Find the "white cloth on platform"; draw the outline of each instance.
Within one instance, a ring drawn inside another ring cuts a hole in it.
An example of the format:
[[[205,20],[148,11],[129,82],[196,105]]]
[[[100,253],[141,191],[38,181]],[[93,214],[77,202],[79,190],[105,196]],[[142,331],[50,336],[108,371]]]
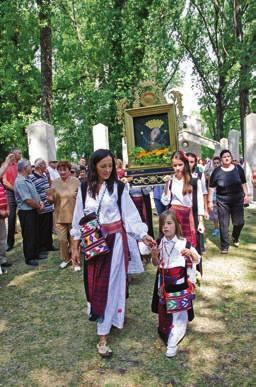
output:
[[[107,301],[103,323],[97,323],[97,331],[98,335],[105,335],[109,333],[112,325],[120,329],[123,328],[125,308],[126,292],[126,279],[124,255],[123,242],[121,233],[116,233],[112,256],[110,275],[109,281]],[[97,212],[102,197],[103,195],[99,217],[100,224],[110,224],[121,219],[120,213],[117,202],[118,198],[117,185],[115,182],[112,195],[106,189],[106,183],[103,183],[95,200],[88,189],[85,202],[85,209],[86,213]],[[147,233],[148,228],[146,224],[142,223],[140,216],[129,194],[129,186],[126,185],[122,194],[121,201],[122,219],[124,227],[129,236],[139,240],[143,238]],[[79,187],[72,223],[71,236],[77,241],[80,237],[79,221],[84,215],[81,191]]]

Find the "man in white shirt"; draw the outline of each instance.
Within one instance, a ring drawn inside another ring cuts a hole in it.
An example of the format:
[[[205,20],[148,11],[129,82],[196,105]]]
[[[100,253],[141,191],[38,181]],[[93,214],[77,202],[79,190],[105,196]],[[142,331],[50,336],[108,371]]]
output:
[[[48,164],[48,168],[47,168],[49,173],[51,182],[55,180],[60,177],[60,176],[57,170],[57,161],[53,160],[55,161],[49,161]]]

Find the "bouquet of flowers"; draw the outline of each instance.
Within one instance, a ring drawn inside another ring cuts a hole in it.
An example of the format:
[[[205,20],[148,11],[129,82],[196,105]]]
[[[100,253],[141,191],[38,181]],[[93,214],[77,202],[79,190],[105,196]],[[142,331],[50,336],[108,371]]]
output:
[[[147,151],[145,150],[141,147],[135,147],[130,154],[130,159],[133,165],[134,164],[139,166],[156,165],[161,165],[165,166],[169,164],[170,164],[171,149],[168,147],[163,147],[158,149]]]

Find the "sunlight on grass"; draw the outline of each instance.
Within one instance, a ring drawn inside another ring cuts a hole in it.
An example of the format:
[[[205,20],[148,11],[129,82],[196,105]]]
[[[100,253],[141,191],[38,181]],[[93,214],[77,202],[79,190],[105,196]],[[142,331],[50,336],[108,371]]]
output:
[[[8,330],[7,323],[7,321],[6,320],[2,320],[1,318],[0,323],[0,334],[1,334]]]
[[[221,320],[217,321],[207,317],[204,317],[200,316],[193,321],[192,326],[193,331],[202,332],[205,334],[208,333],[221,333],[225,331],[226,326]]]
[[[255,263],[255,216],[248,216],[241,238],[241,246],[238,250],[231,246],[228,256],[222,256],[219,252],[219,240],[211,237],[212,225],[207,221],[207,232],[206,255],[203,260],[203,277],[199,279],[200,284],[194,304],[195,318],[189,325],[187,335],[180,344],[176,358],[167,359],[165,355],[166,347],[158,337],[157,330],[157,315],[152,313],[150,308],[156,269],[150,264],[146,266],[145,273],[135,278],[129,290],[130,296],[127,302],[127,311],[124,330],[112,330],[109,340],[113,353],[112,359],[102,360],[96,352],[97,337],[95,324],[89,322],[85,310],[86,303],[84,293],[82,273],[75,275],[71,268],[64,271],[58,270],[59,259],[58,252],[52,252],[47,260],[40,264],[38,269],[30,270],[24,265],[24,261],[17,259],[19,248],[14,253],[10,253],[9,258],[13,265],[6,276],[1,276],[0,313],[2,320],[0,327],[1,340],[0,347],[0,386],[40,386],[137,387],[158,387],[237,386],[256,386],[254,357],[255,347]]]
[[[7,286],[7,287],[16,286],[25,286],[27,281],[29,280],[37,274],[38,274],[39,270],[36,270],[32,271],[25,273],[24,274],[15,276],[13,280],[11,280]]]
[[[40,385],[40,387],[47,387],[51,386],[58,387],[62,387],[66,385],[69,385],[70,381],[71,381],[72,375],[65,373],[62,372],[61,375],[56,373],[52,370],[50,370],[47,368],[39,368],[41,369],[36,369],[29,373],[29,377],[31,381],[31,384],[35,382],[35,385]]]

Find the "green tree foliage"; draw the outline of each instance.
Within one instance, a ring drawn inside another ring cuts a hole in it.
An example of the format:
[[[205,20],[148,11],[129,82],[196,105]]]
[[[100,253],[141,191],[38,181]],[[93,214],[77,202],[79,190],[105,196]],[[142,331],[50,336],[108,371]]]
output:
[[[212,136],[217,139],[227,134],[230,128],[238,128],[241,120],[248,111],[250,92],[255,86],[253,75],[255,68],[254,56],[255,50],[255,2],[247,0],[180,0],[176,2],[168,0],[54,0],[5,0],[0,3],[1,22],[0,49],[0,99],[1,105],[0,126],[0,141],[4,150],[16,145],[26,150],[27,144],[25,129],[30,122],[43,118],[53,123],[58,137],[58,157],[70,157],[72,152],[89,154],[92,149],[92,126],[100,122],[109,127],[111,149],[120,155],[122,127],[117,119],[117,103],[124,98],[131,106],[139,81],[153,79],[166,93],[180,82],[179,63],[186,58],[192,60],[194,67],[194,83],[201,87],[200,103],[202,115]],[[40,48],[48,38],[48,53],[45,57],[46,70],[40,71]],[[52,66],[52,81],[50,72]]]
[[[218,140],[227,134],[230,128],[234,127],[238,130],[239,122],[243,122],[245,115],[248,111],[249,101],[248,97],[252,76],[252,53],[255,48],[255,2],[239,0],[230,1],[191,0],[186,3],[186,7],[180,18],[174,21],[180,44],[184,47],[187,54],[193,63],[194,67],[195,82],[201,87],[201,93],[200,102],[202,114],[214,138]],[[245,104],[242,112],[239,118],[239,107]],[[241,100],[242,89],[248,94]]]
[[[25,152],[27,148],[27,141],[25,133],[25,127],[31,121],[40,118],[40,74],[35,64],[35,55],[39,47],[38,36],[38,24],[34,14],[34,10],[30,2],[25,1],[7,1],[1,1],[0,8],[1,23],[0,46],[0,104],[1,108],[0,121],[0,142],[3,151],[7,151],[15,146],[20,146]]]

